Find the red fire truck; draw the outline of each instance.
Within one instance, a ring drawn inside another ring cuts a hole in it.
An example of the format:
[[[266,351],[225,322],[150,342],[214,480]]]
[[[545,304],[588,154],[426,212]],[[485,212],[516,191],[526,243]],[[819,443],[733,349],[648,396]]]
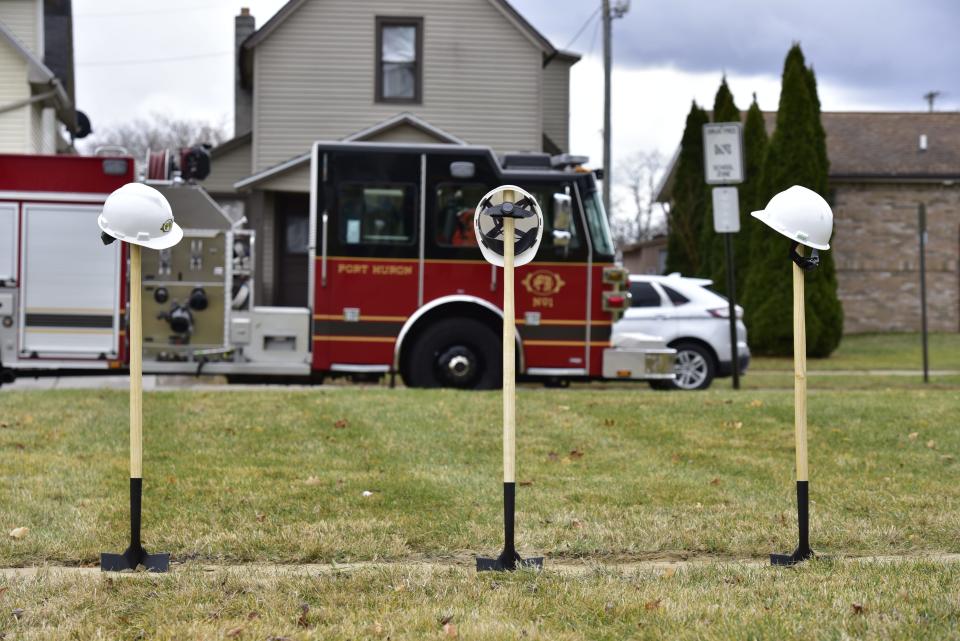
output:
[[[614,249],[593,173],[578,168],[577,159],[513,153],[499,159],[485,146],[320,142],[313,147],[307,308],[257,306],[254,296],[256,238],[223,212],[198,185],[176,179],[147,181],[168,197],[185,239],[171,250],[144,253],[144,372],[221,374],[240,380],[250,376],[312,378],[341,374],[366,378],[399,374],[408,386],[486,389],[500,386],[501,279],[498,270],[483,260],[471,228],[475,205],[486,192],[499,184],[515,184],[535,195],[544,211],[544,238],[534,262],[517,270],[517,370],[521,377],[553,383],[597,379],[665,379],[673,376],[673,352],[657,337],[635,336],[629,344],[610,345],[611,324],[629,303],[625,270],[614,265]],[[124,368],[124,257],[122,245],[100,246],[95,220],[106,194],[133,177],[131,159],[0,156],[0,370],[8,382],[14,375],[69,368]]]

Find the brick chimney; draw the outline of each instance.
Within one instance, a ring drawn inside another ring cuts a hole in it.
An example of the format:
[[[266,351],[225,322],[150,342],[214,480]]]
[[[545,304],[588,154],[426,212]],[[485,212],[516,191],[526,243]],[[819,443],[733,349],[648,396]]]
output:
[[[239,136],[252,131],[252,87],[244,88],[241,78],[241,45],[255,30],[255,19],[250,13],[249,8],[243,7],[235,18],[235,63],[234,67],[235,81],[235,105],[234,136]]]

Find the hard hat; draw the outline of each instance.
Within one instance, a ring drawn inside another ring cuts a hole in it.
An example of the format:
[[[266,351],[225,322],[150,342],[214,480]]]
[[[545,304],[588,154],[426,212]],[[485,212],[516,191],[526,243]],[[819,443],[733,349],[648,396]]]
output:
[[[503,267],[504,263],[503,257],[504,247],[503,233],[504,229],[503,218],[514,218],[514,266],[521,266],[532,261],[540,245],[544,226],[541,208],[533,196],[521,188],[511,185],[506,185],[491,190],[481,199],[474,212],[474,228],[481,251],[485,259],[492,264]]]
[[[818,250],[828,250],[833,227],[833,213],[827,202],[817,193],[804,187],[795,185],[775,195],[763,210],[751,212],[753,216],[781,234],[799,243]]]
[[[97,223],[105,236],[157,250],[167,249],[177,244],[183,237],[183,230],[175,223],[170,205],[161,193],[155,189],[142,183],[129,183],[109,194]],[[106,237],[104,242],[111,242]]]

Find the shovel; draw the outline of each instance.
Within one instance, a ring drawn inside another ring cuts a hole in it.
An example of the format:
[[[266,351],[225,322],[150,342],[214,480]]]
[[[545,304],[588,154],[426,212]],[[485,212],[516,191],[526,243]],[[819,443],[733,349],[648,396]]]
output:
[[[511,207],[501,207],[503,229],[504,288],[502,349],[503,353],[502,399],[503,403],[503,452],[504,530],[505,546],[498,558],[477,557],[476,562],[477,571],[512,571],[520,567],[542,569],[543,557],[522,559],[515,549],[515,393],[515,320],[514,297],[514,262],[515,218],[523,215],[521,209],[514,209]],[[515,194],[508,190],[503,192],[504,203],[508,203],[508,198]]]
[[[131,528],[130,546],[121,554],[101,553],[101,571],[116,571],[135,570],[140,566],[151,572],[166,572],[169,568],[169,553],[150,554],[144,549],[141,542],[142,452],[142,314],[141,291],[141,246],[128,242],[130,253],[130,341],[130,498]]]
[[[816,257],[803,260],[802,247],[795,243],[791,255],[797,254],[792,266],[793,280],[793,288],[795,399],[796,483],[798,517],[799,543],[793,554],[770,554],[771,565],[780,566],[791,566],[812,557],[813,553],[809,543],[809,507],[808,484],[807,439],[807,415],[805,310],[804,269],[813,269],[817,263]],[[797,260],[806,266],[802,269]]]

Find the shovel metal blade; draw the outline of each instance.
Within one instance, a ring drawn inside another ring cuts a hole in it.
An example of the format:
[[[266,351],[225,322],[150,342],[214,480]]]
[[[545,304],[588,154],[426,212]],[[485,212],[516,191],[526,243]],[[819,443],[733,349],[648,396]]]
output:
[[[813,552],[810,548],[798,549],[791,554],[770,554],[770,562],[772,566],[792,566],[809,559],[814,556]]]
[[[505,553],[496,559],[492,558],[477,557],[476,562],[476,567],[478,572],[489,571],[513,571],[519,568],[526,568],[538,570],[542,570],[543,566],[543,557],[539,557],[523,559],[517,555],[508,555]]]
[[[167,572],[169,568],[170,553],[149,554],[141,547],[139,550],[129,549],[122,554],[101,553],[101,571],[121,572],[126,571],[136,571],[139,566],[143,566],[148,572]]]

